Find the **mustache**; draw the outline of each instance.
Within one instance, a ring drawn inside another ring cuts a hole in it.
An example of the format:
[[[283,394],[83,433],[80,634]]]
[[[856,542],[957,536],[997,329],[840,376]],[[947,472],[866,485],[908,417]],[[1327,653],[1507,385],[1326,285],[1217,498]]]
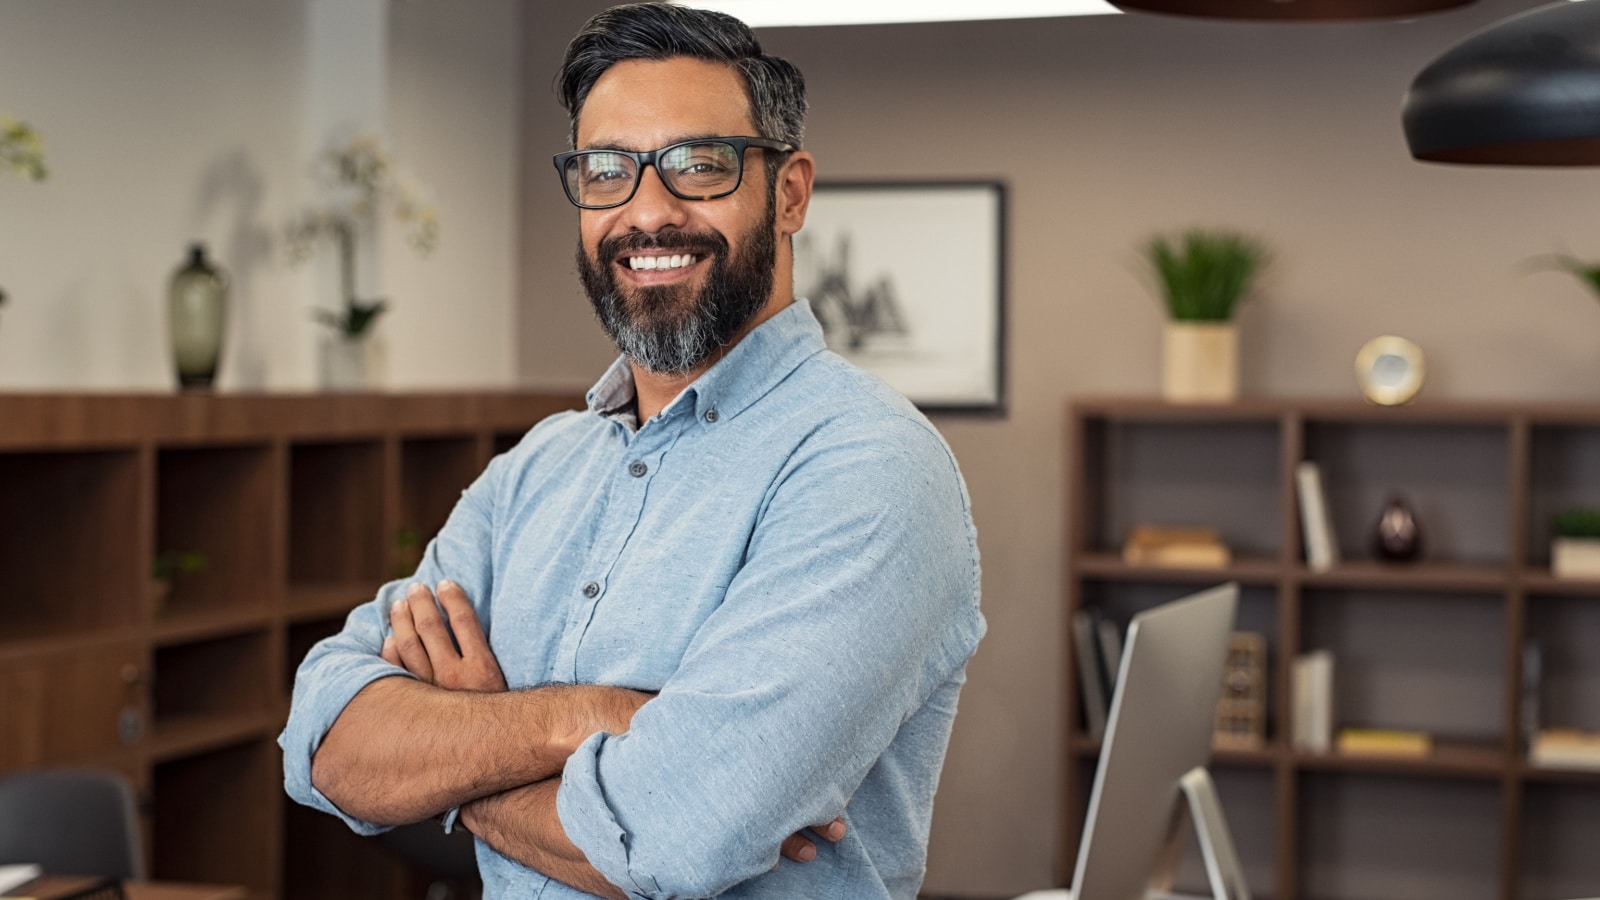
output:
[[[694,233],[674,229],[655,233],[634,232],[602,239],[597,248],[597,259],[607,262],[614,262],[621,257],[645,251],[663,251],[708,256],[725,256],[730,248],[726,238],[714,231]]]

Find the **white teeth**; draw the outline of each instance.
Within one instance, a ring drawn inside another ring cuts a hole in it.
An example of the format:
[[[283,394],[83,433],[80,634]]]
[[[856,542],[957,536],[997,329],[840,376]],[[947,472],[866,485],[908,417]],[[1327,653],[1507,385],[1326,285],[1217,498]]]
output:
[[[643,256],[628,257],[630,268],[637,270],[672,269],[684,267],[690,265],[696,260],[695,256],[686,254],[657,257]]]

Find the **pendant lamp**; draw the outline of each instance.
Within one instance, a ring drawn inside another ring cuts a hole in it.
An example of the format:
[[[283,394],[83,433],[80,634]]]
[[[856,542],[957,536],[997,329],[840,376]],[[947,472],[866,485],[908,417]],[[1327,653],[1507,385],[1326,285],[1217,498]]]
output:
[[[1270,21],[1328,21],[1403,18],[1464,6],[1472,0],[1110,0],[1111,4],[1126,12],[1152,12],[1199,18]]]
[[[1427,161],[1467,164],[1534,166],[1600,165],[1600,0],[1565,0],[1512,17],[1475,33],[1424,68],[1414,80],[1404,103],[1404,130],[1413,157]]]

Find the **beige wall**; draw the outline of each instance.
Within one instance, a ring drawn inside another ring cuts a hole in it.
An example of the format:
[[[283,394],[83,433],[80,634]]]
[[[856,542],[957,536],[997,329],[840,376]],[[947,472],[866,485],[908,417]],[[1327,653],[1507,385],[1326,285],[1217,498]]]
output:
[[[1129,16],[999,23],[772,30],[762,36],[770,51],[793,58],[809,75],[813,104],[808,141],[824,178],[1000,178],[1010,185],[1008,346],[1009,416],[1000,421],[945,418],[938,422],[963,463],[979,524],[990,634],[973,663],[940,793],[926,887],[930,892],[996,896],[1046,884],[1053,876],[1060,700],[1064,403],[1079,392],[1152,393],[1158,386],[1161,315],[1138,271],[1133,248],[1150,233],[1201,223],[1252,229],[1275,246],[1277,258],[1260,298],[1244,311],[1244,388],[1249,393],[1355,396],[1352,359],[1367,337],[1396,332],[1418,342],[1429,356],[1424,398],[1594,399],[1600,392],[1600,306],[1564,276],[1521,272],[1522,260],[1560,247],[1600,258],[1600,177],[1593,170],[1535,171],[1439,168],[1410,161],[1400,132],[1400,100],[1414,72],[1467,33],[1530,4],[1487,0],[1478,6],[1407,23],[1255,26]],[[575,215],[560,196],[547,156],[564,144],[565,125],[546,87],[565,40],[594,3],[563,0],[529,14],[521,374],[532,381],[586,387],[611,355],[577,290],[571,258]]]

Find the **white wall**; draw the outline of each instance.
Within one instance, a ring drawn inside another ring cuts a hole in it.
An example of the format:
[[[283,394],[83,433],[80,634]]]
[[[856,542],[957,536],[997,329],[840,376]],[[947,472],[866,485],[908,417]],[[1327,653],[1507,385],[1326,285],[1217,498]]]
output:
[[[334,276],[327,252],[302,271],[285,265],[280,239],[283,223],[312,193],[309,149],[327,138],[308,133],[318,82],[340,77],[309,65],[313,0],[10,0],[0,5],[0,109],[34,124],[44,134],[51,179],[35,185],[0,175],[0,283],[11,296],[0,312],[0,390],[167,390],[173,385],[165,329],[165,285],[190,240],[205,240],[234,277],[230,330],[219,386],[223,389],[300,389],[315,385],[315,343],[325,332],[308,318]],[[393,0],[381,84],[387,86],[387,126],[398,159],[434,188],[443,220],[441,248],[428,260],[417,260],[389,234],[372,256],[382,268],[371,278],[395,304],[382,325],[390,346],[390,383],[400,387],[509,384],[514,379],[511,328],[516,267],[511,238],[516,177],[516,0]]]

